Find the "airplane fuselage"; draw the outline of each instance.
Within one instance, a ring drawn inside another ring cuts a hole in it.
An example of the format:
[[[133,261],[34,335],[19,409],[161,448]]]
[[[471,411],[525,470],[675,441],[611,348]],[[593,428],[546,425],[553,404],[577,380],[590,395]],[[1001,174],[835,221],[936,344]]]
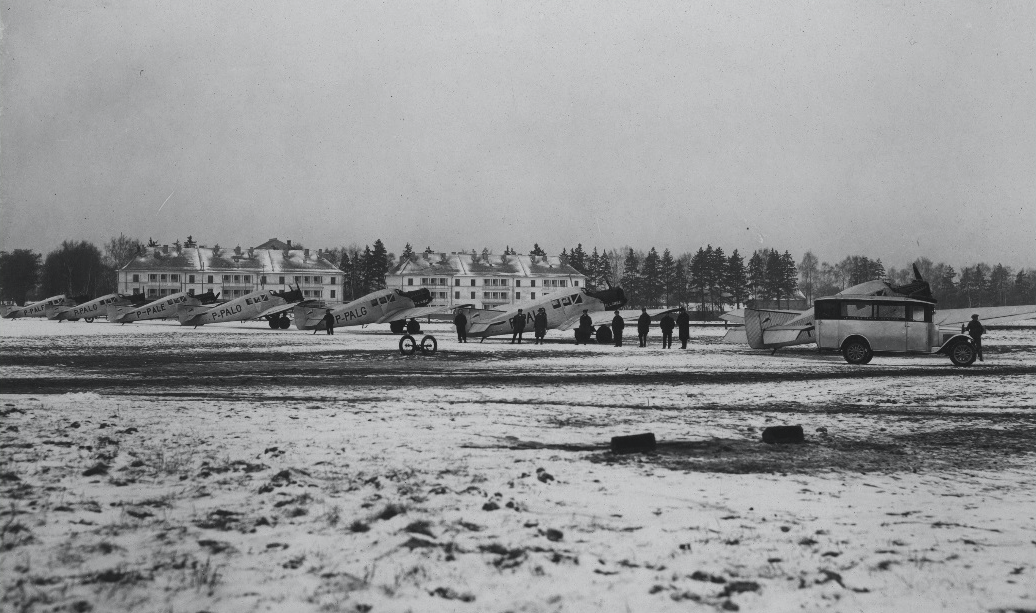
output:
[[[45,317],[48,307],[52,308],[64,306],[71,306],[75,303],[63,294],[55,296],[21,307],[17,307],[10,310],[4,314],[4,318],[39,317]]]
[[[288,301],[277,294],[277,290],[259,290],[217,306],[209,307],[186,306],[180,308],[179,316],[181,324],[197,326],[215,323],[222,323],[240,321],[259,318],[263,313],[271,309],[288,304]],[[203,312],[197,312],[206,308],[210,309]]]
[[[373,292],[350,302],[331,309],[335,322],[333,327],[364,325],[387,321],[386,317],[394,312],[416,307],[415,303],[399,291],[391,289]],[[303,330],[312,330],[322,326],[327,309],[316,307],[296,307],[294,315],[296,328]]]
[[[513,319],[520,307],[526,323],[524,331],[531,334],[534,329],[534,318],[540,307],[544,308],[547,318],[547,329],[553,329],[581,315],[584,309],[592,313],[606,310],[604,302],[584,290],[580,290],[562,295],[556,293],[539,300],[513,304],[506,313],[492,310],[466,310],[465,314],[468,320],[468,335],[476,337],[486,337],[513,333]],[[487,325],[486,321],[499,320]]]
[[[60,307],[48,313],[48,319],[57,320],[67,320],[72,321],[80,319],[94,318],[107,313],[109,305],[114,306],[124,306],[132,304],[130,300],[116,293],[112,293],[95,299],[82,304],[71,307]]]
[[[197,298],[185,291],[166,296],[137,308],[131,308],[115,305],[109,305],[108,318],[109,322],[127,323],[138,321],[173,317],[177,315],[177,306],[183,304],[201,304]]]

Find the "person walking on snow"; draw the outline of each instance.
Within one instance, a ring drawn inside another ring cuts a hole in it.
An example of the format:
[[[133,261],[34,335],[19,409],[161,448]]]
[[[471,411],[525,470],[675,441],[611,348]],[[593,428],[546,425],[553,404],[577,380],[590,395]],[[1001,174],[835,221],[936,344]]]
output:
[[[622,337],[625,324],[624,320],[620,315],[619,310],[614,310],[615,315],[612,321],[612,328],[614,340],[614,347],[622,347]]]
[[[660,326],[663,338],[663,348],[665,349],[672,348],[673,330],[676,324],[670,313],[666,313],[660,321]]]
[[[534,318],[534,328],[535,344],[542,344],[546,333],[548,323],[547,322],[547,315],[544,308],[542,306],[535,315]]]
[[[642,308],[642,313],[639,317],[637,327],[640,347],[647,347],[647,336],[650,328],[651,318],[648,314],[646,308]]]
[[[511,342],[513,344],[517,338],[518,345],[522,343],[522,336],[525,326],[525,316],[522,309],[518,309],[517,314],[511,319],[511,323],[513,331]]]
[[[973,314],[966,326],[962,326],[962,332],[966,331],[971,338],[976,348],[977,354],[979,361],[984,361],[983,356],[981,342],[981,338],[985,331],[984,326],[980,323],[978,314]]]
[[[331,309],[327,309],[325,314],[322,320],[326,327],[326,335],[334,335],[333,327],[334,328],[335,319],[332,313]]]
[[[676,321],[679,332],[679,338],[681,342],[681,348],[686,350],[689,337],[689,316],[686,311],[685,307],[681,306]]]

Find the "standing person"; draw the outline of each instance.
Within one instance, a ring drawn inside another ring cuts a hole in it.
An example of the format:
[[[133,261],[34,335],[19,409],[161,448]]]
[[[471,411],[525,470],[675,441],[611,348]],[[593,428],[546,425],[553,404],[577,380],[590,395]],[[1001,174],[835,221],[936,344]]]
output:
[[[325,314],[322,319],[326,327],[326,335],[334,335],[333,327],[334,328],[335,319],[332,313],[331,309],[327,309]]]
[[[614,347],[622,347],[622,337],[625,324],[624,320],[620,315],[619,310],[614,310],[615,314],[612,321],[612,328],[614,340]]]
[[[660,321],[660,326],[663,338],[663,348],[666,349],[671,348],[673,336],[673,330],[676,324],[670,313],[666,313]]]
[[[973,314],[971,317],[971,321],[967,323],[965,330],[972,339],[977,351],[978,359],[984,362],[981,343],[981,337],[985,332],[984,326],[980,323],[978,314]]]
[[[642,308],[642,312],[638,320],[638,326],[637,324],[640,347],[647,347],[647,337],[650,327],[651,319],[647,312],[646,308]]]
[[[585,344],[589,344],[593,331],[592,319],[588,314],[588,309],[584,309],[582,314],[579,319],[579,325],[576,337],[576,344],[579,344],[579,340],[582,339]]]
[[[453,322],[456,328],[458,337],[458,342],[466,343],[467,333],[467,319],[462,309],[458,309]]]
[[[681,306],[676,321],[679,331],[679,338],[681,342],[681,348],[686,350],[689,337],[689,328],[690,322],[689,317],[684,306]]]
[[[516,338],[519,345],[522,341],[522,336],[525,326],[525,317],[522,309],[518,309],[517,313],[511,320],[513,332],[511,343],[515,343]]]
[[[535,344],[542,344],[546,333],[548,323],[545,308],[541,307],[535,315],[534,318],[534,326]]]

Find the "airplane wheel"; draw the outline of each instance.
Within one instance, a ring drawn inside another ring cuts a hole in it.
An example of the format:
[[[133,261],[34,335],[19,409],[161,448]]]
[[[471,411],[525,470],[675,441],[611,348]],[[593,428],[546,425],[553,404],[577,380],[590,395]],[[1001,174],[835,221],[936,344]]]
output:
[[[597,329],[596,334],[596,339],[598,343],[605,344],[612,342],[613,338],[611,329],[607,326],[602,325]]]
[[[950,358],[952,363],[957,366],[969,366],[974,363],[977,356],[974,346],[970,343],[966,341],[960,341],[952,347],[949,353]]]
[[[419,334],[421,331],[420,323],[413,319],[406,323],[406,330],[408,334]]]
[[[437,349],[437,341],[434,336],[429,335],[425,335],[422,339],[420,345],[422,352],[430,355],[436,353]]]
[[[291,326],[291,321],[289,317],[283,317],[278,320],[277,324],[280,330],[286,330]]]
[[[401,354],[406,355],[412,355],[415,351],[417,347],[417,343],[413,337],[409,335],[405,335],[400,338],[399,347]]]
[[[278,319],[276,319],[272,318],[268,320],[268,324],[271,329],[277,329],[279,325],[279,323]]]
[[[390,330],[392,333],[399,334],[403,333],[405,331],[406,323],[404,320],[399,320],[390,322]]]
[[[861,340],[851,340],[843,346],[843,356],[847,363],[858,365],[868,363],[873,356],[873,353],[867,343]]]
[[[87,323],[93,323],[94,319],[93,317],[88,317],[90,318],[84,318],[84,321]]]

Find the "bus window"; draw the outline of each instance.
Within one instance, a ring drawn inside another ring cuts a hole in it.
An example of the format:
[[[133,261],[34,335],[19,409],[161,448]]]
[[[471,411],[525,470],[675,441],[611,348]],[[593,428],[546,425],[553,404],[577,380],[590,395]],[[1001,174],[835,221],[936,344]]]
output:
[[[877,307],[877,318],[883,320],[904,321],[906,318],[906,305],[888,304],[879,304]]]
[[[911,305],[911,313],[910,320],[916,322],[922,322],[926,321],[925,316],[925,307],[918,305]]]
[[[843,302],[841,305],[841,316],[845,319],[868,319],[872,318],[872,304],[864,302]]]
[[[815,303],[815,319],[824,320],[838,319],[840,315],[839,303],[835,301],[824,301]]]

